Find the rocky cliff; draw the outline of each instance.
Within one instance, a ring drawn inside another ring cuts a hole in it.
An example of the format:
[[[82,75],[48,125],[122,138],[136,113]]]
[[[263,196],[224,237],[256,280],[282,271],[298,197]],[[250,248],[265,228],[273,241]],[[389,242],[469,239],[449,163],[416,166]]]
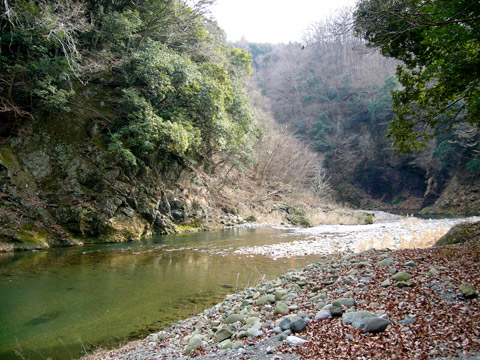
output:
[[[154,233],[164,234],[179,231],[188,227],[200,228],[206,224],[212,196],[201,177],[182,160],[167,155],[153,168],[145,165],[123,166],[107,151],[104,138],[106,129],[102,121],[112,110],[103,104],[106,97],[105,89],[89,87],[79,93],[74,101],[77,105],[72,112],[49,117],[37,116],[37,121],[23,127],[20,134],[4,140],[0,148],[0,246],[4,249],[25,249],[46,248],[52,245],[70,245],[93,241],[105,242],[135,240]]]

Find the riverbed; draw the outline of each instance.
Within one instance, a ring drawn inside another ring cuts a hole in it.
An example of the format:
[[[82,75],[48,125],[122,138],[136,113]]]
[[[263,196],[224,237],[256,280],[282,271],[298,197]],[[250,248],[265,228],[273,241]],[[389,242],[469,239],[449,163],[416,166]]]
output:
[[[130,339],[141,337],[177,321],[198,313],[218,302],[226,295],[257,284],[262,280],[275,278],[293,268],[301,268],[329,254],[360,251],[364,247],[388,247],[403,246],[416,235],[440,229],[444,231],[460,222],[479,219],[409,220],[404,218],[379,214],[374,225],[342,226],[338,225],[302,229],[273,226],[265,227],[249,227],[210,232],[157,237],[138,243],[92,245],[81,247],[2,255],[0,259],[0,359],[11,359],[16,353],[28,359],[68,359],[81,357],[85,350],[97,345],[114,345]]]

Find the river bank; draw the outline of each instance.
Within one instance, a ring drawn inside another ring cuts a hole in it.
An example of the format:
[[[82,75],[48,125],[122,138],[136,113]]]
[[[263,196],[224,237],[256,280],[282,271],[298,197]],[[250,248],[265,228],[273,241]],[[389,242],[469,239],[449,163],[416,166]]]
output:
[[[299,270],[293,270],[277,279],[226,297],[224,301],[187,320],[179,322],[160,332],[116,350],[99,352],[84,358],[89,360],[100,359],[136,359],[141,358],[164,359],[195,358],[242,359],[292,359],[303,357],[354,359],[425,359],[462,354],[466,356],[480,347],[480,304],[474,293],[468,292],[470,285],[475,289],[480,289],[479,268],[480,252],[478,245],[470,243],[456,246],[423,249],[371,250],[355,254],[331,255],[328,259]]]

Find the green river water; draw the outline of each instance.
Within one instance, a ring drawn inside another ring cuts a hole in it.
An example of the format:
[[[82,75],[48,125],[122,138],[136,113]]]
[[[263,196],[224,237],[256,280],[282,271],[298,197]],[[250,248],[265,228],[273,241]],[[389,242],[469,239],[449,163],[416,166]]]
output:
[[[263,245],[299,239],[286,231],[269,228],[235,229],[210,232],[157,237],[139,243],[107,244],[0,255],[0,359],[77,359],[97,345],[111,346],[168,326],[174,322],[200,312],[220,301],[225,295],[245,287],[257,285],[263,277],[271,279],[293,268],[299,268],[320,258],[314,256],[275,261],[263,256],[239,255],[232,253],[238,247]]]

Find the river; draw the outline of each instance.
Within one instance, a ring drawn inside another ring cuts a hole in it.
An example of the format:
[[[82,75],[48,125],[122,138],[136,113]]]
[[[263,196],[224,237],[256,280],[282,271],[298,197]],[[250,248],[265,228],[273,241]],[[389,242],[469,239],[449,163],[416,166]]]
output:
[[[480,218],[429,220],[401,217],[384,213],[377,213],[374,225],[327,225],[306,229],[296,229],[264,227],[227,229],[228,230],[155,237],[136,243],[86,245],[82,247],[60,248],[43,251],[0,254],[0,359],[70,359],[79,357],[96,346],[114,346],[168,326],[177,321],[198,313],[217,303],[226,295],[243,288],[257,285],[264,279],[270,280],[294,268],[300,268],[335,253],[356,252],[370,248],[393,248],[427,246],[456,224],[466,221],[479,221]]]
[[[263,278],[272,279],[292,268],[299,268],[319,259],[321,255],[299,256],[276,260],[260,255],[234,253],[236,249],[248,246],[262,246],[302,239],[304,235],[297,235],[291,230],[260,227],[155,237],[139,243],[88,245],[82,247],[60,248],[43,251],[0,254],[0,359],[66,359],[79,358],[88,349],[98,345],[117,345],[123,341],[141,336],[205,309],[220,301],[225,295],[245,287],[257,285]]]

